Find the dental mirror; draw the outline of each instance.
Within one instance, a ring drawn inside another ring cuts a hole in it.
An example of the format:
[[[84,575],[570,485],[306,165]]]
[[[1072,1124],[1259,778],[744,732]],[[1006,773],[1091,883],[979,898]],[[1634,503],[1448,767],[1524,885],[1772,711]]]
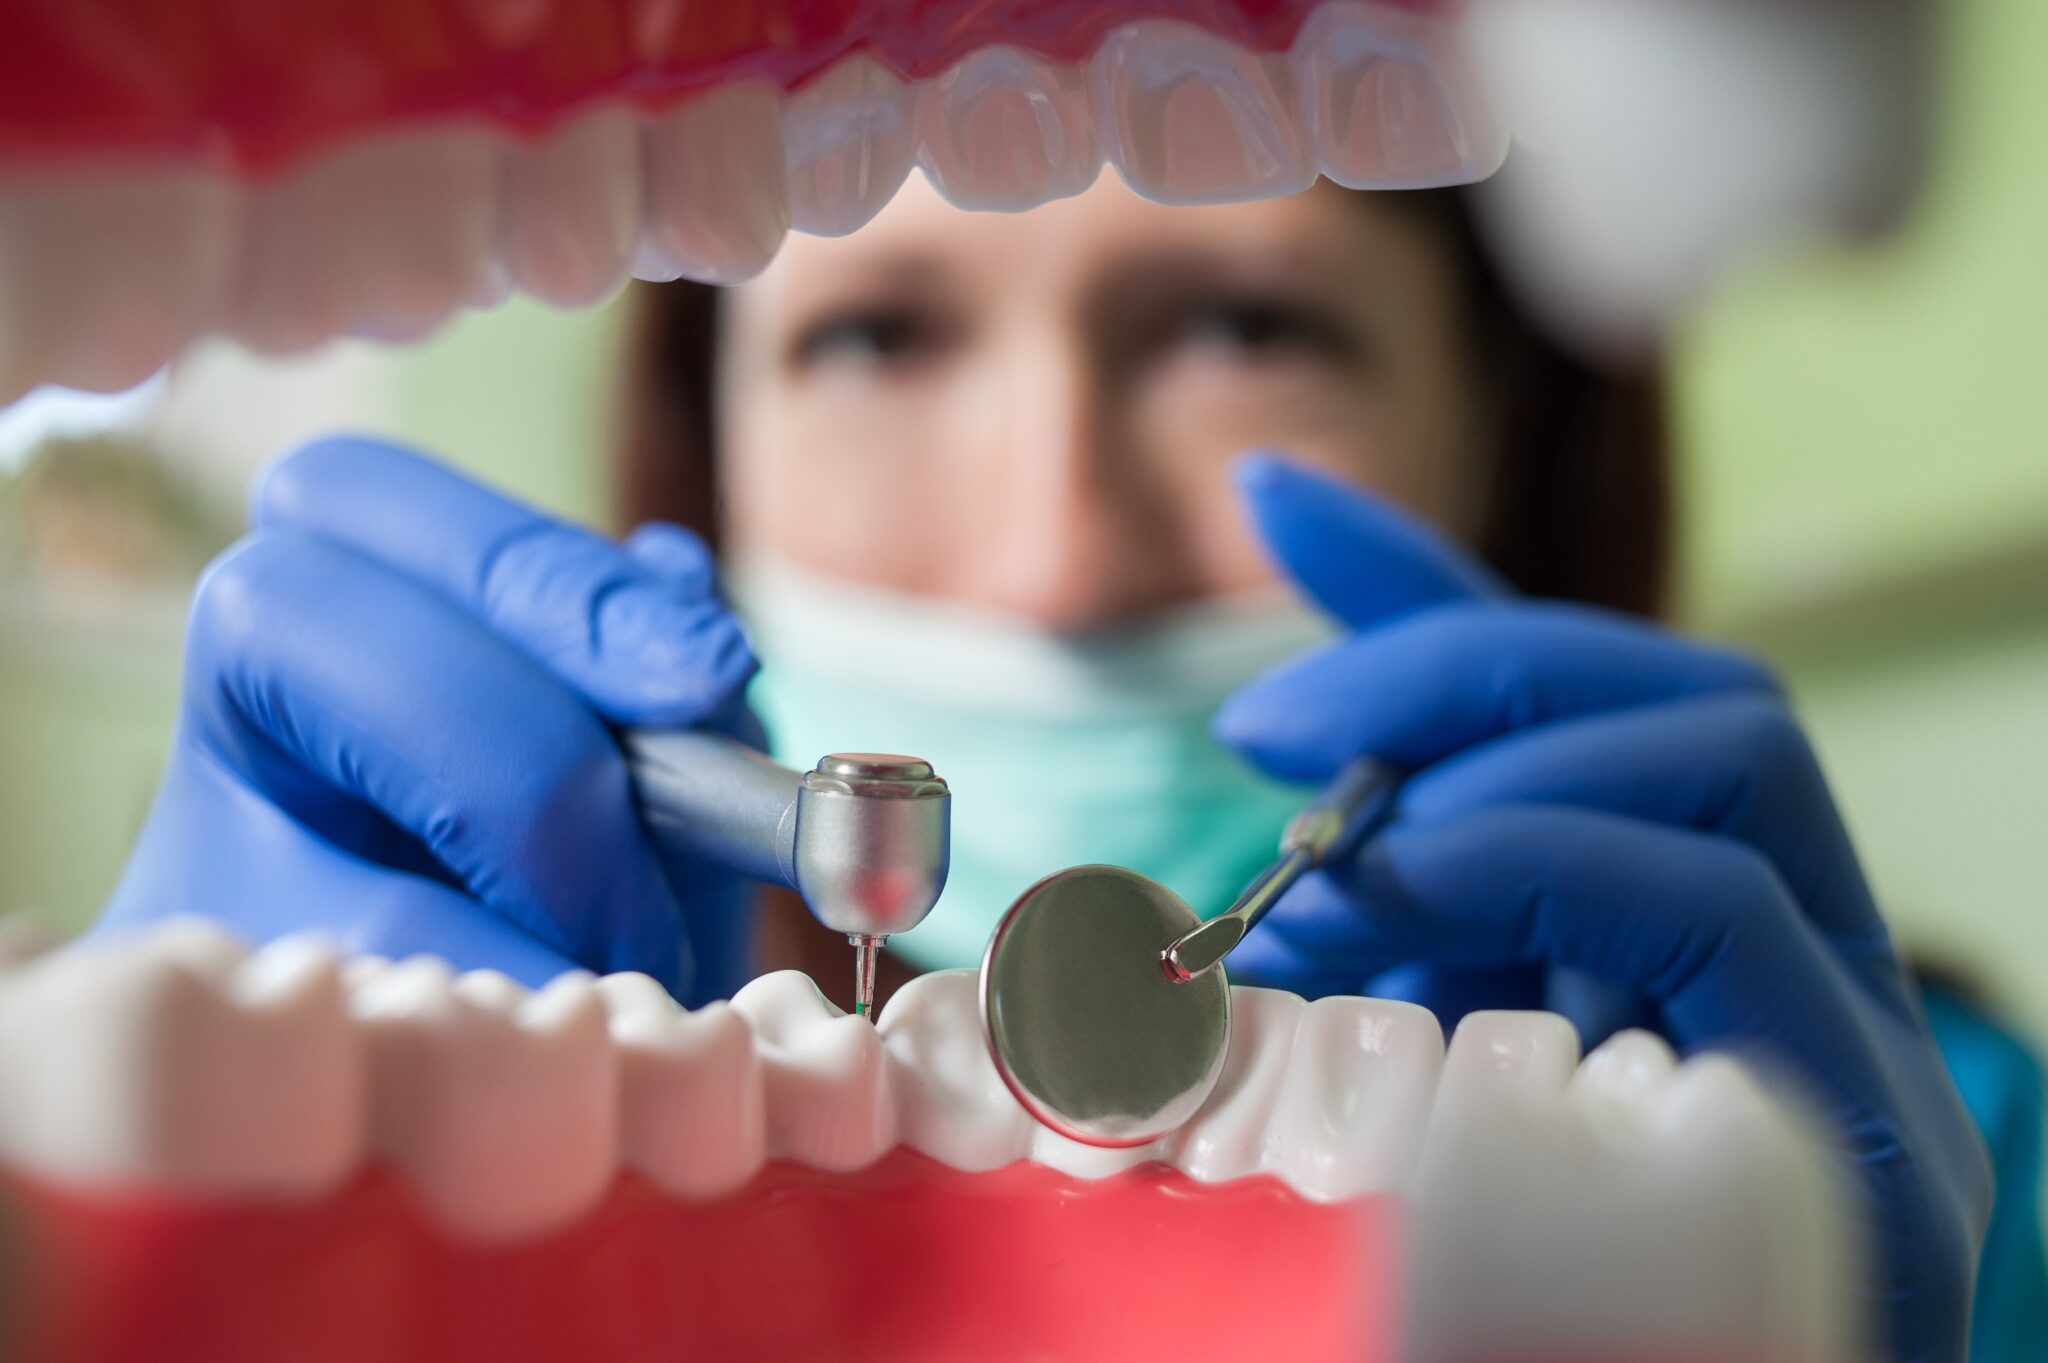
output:
[[[1220,968],[1176,984],[1161,968],[1161,950],[1201,926],[1199,917],[1179,896],[1141,874],[1106,864],[1067,869],[1038,881],[1014,903],[993,933],[981,969],[981,1008],[985,1034],[997,1070],[1022,1105],[1047,1128],[1091,1146],[1123,1147],[1144,1144],[1180,1126],[1198,1110],[1221,1074],[1229,1036],[1229,985]]]
[[[1393,815],[1399,783],[1397,771],[1367,756],[1349,762],[1289,823],[1280,840],[1279,857],[1250,883],[1229,910],[1205,922],[1176,894],[1135,871],[1107,865],[1081,866],[1043,878],[1020,896],[997,926],[985,954],[980,981],[984,1034],[998,1072],[1023,1106],[1046,1127],[1085,1144],[1116,1147],[1144,1144],[1178,1127],[1200,1108],[1220,1076],[1229,1041],[1229,985],[1220,963],[1304,873],[1351,855]]]

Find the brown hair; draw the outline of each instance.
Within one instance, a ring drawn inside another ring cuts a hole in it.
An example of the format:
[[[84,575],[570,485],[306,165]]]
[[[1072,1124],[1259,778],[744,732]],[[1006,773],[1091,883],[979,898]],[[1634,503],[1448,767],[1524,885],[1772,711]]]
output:
[[[1654,373],[1625,375],[1594,369],[1558,345],[1519,306],[1480,245],[1463,191],[1439,190],[1379,196],[1426,220],[1448,245],[1464,283],[1468,325],[1482,373],[1494,383],[1501,436],[1493,455],[1494,485],[1478,551],[1510,581],[1530,595],[1586,602],[1648,617],[1664,607],[1672,547],[1669,442],[1662,385]],[[688,526],[716,546],[719,527],[713,412],[718,330],[718,291],[705,285],[636,285],[634,327],[627,358],[613,510],[622,524],[657,518]]]

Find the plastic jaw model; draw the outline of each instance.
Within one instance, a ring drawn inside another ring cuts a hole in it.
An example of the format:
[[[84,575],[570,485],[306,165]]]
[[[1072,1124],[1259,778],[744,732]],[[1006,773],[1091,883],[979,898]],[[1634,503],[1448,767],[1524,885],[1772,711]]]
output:
[[[562,306],[597,302],[629,276],[730,281],[758,272],[789,230],[842,235],[865,223],[917,165],[960,205],[1015,210],[1086,189],[1107,160],[1143,195],[1174,203],[1260,197],[1302,189],[1319,173],[1354,187],[1439,185],[1485,177],[1505,156],[1507,132],[1477,95],[1457,4],[1446,0],[936,0],[910,5],[860,0],[383,0],[276,7],[254,0],[194,6],[173,0],[73,0],[0,13],[0,403],[41,381],[112,390],[140,381],[196,335],[221,332],[267,352],[298,351],[342,333],[401,339],[425,334],[457,310],[523,292]]]
[[[1409,1004],[1239,989],[1225,1078],[1198,1116],[1151,1147],[1110,1151],[1073,1145],[1030,1122],[992,1070],[979,1033],[970,971],[922,976],[895,996],[877,1025],[835,1011],[801,974],[758,978],[730,1003],[685,1013],[644,976],[568,976],[533,994],[488,971],[454,976],[432,959],[339,961],[315,943],[287,940],[251,953],[207,927],[179,923],[149,936],[12,960],[0,976],[0,1265],[7,1265],[4,1357],[38,1363],[134,1359],[717,1359],[1475,1359],[1842,1360],[1837,1208],[1800,1129],[1728,1060],[1675,1061],[1657,1041],[1624,1033],[1580,1063],[1570,1026],[1550,1014],[1474,1014],[1446,1048],[1434,1018]]]
[[[195,925],[40,955],[0,944],[0,1357],[37,1363],[125,1360],[884,1359],[1845,1359],[1841,1217],[1801,1128],[1731,1061],[1684,1063],[1645,1035],[1620,1036],[1581,1062],[1569,1025],[1544,1014],[1475,1014],[1448,1045],[1428,1013],[1383,1001],[1238,991],[1224,1079],[1193,1120],[1155,1145],[1111,1153],[1070,1144],[1029,1121],[985,1057],[970,975],[933,974],[903,989],[875,1025],[835,1013],[801,975],[763,977],[728,1004],[685,1014],[644,977],[567,977],[538,992],[429,961],[343,961],[305,941],[242,947]],[[67,0],[0,11],[0,403],[42,381],[113,390],[138,381],[204,333],[283,353],[349,334],[405,339],[519,291],[562,306],[595,303],[632,275],[733,281],[763,268],[788,230],[845,234],[873,216],[915,165],[958,204],[1014,210],[1084,189],[1107,163],[1147,197],[1185,203],[1283,194],[1321,175],[1360,188],[1476,180],[1500,164],[1507,134],[1471,76],[1464,5],[1445,0],[927,0],[328,0],[324,3]]]

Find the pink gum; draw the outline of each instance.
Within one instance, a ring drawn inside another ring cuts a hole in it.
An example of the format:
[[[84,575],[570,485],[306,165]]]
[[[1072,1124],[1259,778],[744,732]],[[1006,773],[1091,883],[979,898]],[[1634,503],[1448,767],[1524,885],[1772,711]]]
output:
[[[910,79],[938,74],[974,48],[1009,43],[1061,61],[1081,61],[1112,28],[1142,18],[1178,18],[1261,52],[1285,49],[1315,0],[675,0],[108,0],[59,0],[0,7],[0,169],[105,161],[173,162],[255,177],[333,142],[419,121],[478,116],[531,135],[594,102],[628,100],[656,109],[713,82],[751,76],[793,88],[852,50],[870,51]],[[1381,0],[1421,12],[1455,13],[1463,0]]]
[[[1180,1363],[1268,1358],[1300,1363],[1389,1363],[1396,1355],[1400,1213],[1392,1198],[1314,1205],[1267,1176],[1208,1186],[1156,1165],[1090,1183],[1029,1163],[968,1175],[903,1149],[850,1176],[773,1163],[742,1192],[707,1203],[680,1202],[630,1174],[571,1228],[511,1246],[467,1246],[439,1234],[400,1179],[374,1170],[322,1203],[296,1208],[174,1206],[4,1184],[14,1265],[31,1269],[7,1306],[30,1309],[27,1337],[0,1338],[0,1355],[24,1363],[103,1363],[142,1358],[238,1363],[283,1359],[463,1363],[542,1357],[598,1363],[831,1359],[838,1363],[1056,1359],[1069,1363],[1121,1363],[1170,1355]]]

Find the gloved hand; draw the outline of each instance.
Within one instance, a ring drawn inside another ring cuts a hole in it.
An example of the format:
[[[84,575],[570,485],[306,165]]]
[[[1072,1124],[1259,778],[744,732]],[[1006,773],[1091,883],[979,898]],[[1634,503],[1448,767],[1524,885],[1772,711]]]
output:
[[[276,464],[255,489],[251,533],[209,568],[197,590],[186,642],[181,712],[163,785],[97,932],[190,912],[217,919],[256,941],[299,930],[325,931],[359,952],[440,954],[459,968],[491,967],[533,985],[571,968],[645,971],[682,996],[706,997],[734,985],[743,967],[745,888],[704,866],[663,865],[641,830],[620,749],[606,725],[737,724],[737,695],[756,666],[738,624],[714,597],[709,552],[679,528],[646,526],[624,546],[547,519],[408,451],[366,438],[320,440]]]
[[[1895,1359],[1962,1359],[1976,1258],[1990,1207],[1989,1163],[1925,1024],[1812,752],[1771,679],[1758,664],[1594,609],[1514,599],[1486,569],[1409,518],[1344,486],[1259,455],[1240,463],[1240,490],[1269,551],[1300,587],[1353,632],[1259,679],[1228,701],[1215,724],[1218,737],[1274,776],[1320,782],[1353,757],[1371,753],[1409,773],[1393,822],[1353,860],[1302,880],[1232,956],[1231,974],[1306,993],[1393,992],[1454,1015],[1468,1007],[1560,1003],[1559,982],[1605,986],[1600,1017],[1575,1009],[1590,1044],[1612,1028],[1614,999],[1637,999],[1682,1053],[1718,1048],[1756,1054],[1804,1081],[1865,1194],[1876,1263],[1872,1319]]]

